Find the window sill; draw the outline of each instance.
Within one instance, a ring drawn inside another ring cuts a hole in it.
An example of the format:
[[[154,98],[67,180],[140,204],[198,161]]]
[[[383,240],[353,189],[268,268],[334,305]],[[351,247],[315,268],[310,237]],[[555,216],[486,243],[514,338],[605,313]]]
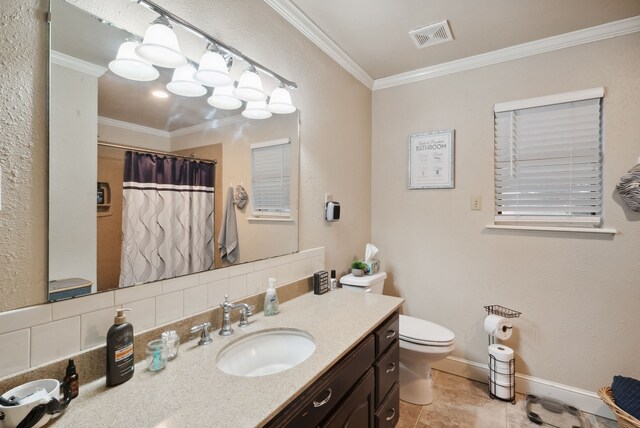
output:
[[[590,228],[568,227],[533,226],[497,225],[488,225],[484,227],[487,229],[510,230],[539,231],[561,232],[580,233],[605,234],[610,235],[614,235],[618,233],[616,229],[604,228]]]
[[[295,221],[291,218],[287,217],[282,218],[276,217],[249,217],[246,219],[250,222],[293,222]]]

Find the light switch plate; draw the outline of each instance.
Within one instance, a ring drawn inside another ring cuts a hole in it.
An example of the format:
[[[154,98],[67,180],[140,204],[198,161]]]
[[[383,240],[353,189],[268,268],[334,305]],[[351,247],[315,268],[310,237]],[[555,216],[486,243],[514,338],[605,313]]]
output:
[[[473,211],[480,211],[482,208],[482,197],[480,196],[472,196],[471,199],[471,204],[470,209]]]

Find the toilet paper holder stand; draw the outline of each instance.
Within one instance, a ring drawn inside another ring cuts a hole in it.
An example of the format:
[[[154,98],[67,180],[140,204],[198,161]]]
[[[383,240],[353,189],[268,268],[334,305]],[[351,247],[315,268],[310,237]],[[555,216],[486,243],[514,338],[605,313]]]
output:
[[[489,394],[492,399],[496,398],[503,401],[507,401],[516,404],[515,389],[515,357],[507,361],[498,360],[494,355],[489,355]],[[489,315],[493,314],[507,318],[518,318],[522,313],[500,305],[489,305],[484,307]],[[508,380],[508,385],[500,385],[497,380],[501,376],[507,376]],[[495,344],[495,337],[489,335],[489,345]],[[505,392],[506,388],[508,391],[508,397],[504,394],[499,394],[499,392]]]

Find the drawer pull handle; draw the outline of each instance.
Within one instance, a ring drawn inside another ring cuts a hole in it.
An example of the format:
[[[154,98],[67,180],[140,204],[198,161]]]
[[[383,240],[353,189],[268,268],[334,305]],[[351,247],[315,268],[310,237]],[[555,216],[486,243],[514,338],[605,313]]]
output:
[[[394,330],[390,330],[387,332],[386,339],[389,339],[395,337],[396,333],[396,331]]]
[[[395,363],[391,363],[390,366],[390,368],[386,370],[386,373],[390,373],[394,371],[396,367],[396,364]]]
[[[328,396],[323,400],[319,402],[317,401],[313,401],[313,404],[315,408],[320,407],[327,403],[330,399],[332,394],[332,389],[330,388],[327,389],[328,393]]]
[[[394,419],[396,412],[395,408],[392,408],[391,411],[391,415],[386,418],[386,421],[390,421]]]

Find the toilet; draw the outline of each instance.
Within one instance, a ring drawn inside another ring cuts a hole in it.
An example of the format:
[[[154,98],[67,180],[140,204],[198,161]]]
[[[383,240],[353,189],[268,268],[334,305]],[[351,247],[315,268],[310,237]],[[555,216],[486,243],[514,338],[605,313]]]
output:
[[[413,404],[424,405],[429,404],[433,401],[432,390],[431,364],[448,356],[454,349],[455,334],[446,328],[432,322],[410,316],[400,315],[399,339],[400,347],[400,399]],[[384,282],[387,276],[384,271],[371,275],[356,277],[351,274],[341,277],[340,282],[344,290],[378,294],[382,294]]]

